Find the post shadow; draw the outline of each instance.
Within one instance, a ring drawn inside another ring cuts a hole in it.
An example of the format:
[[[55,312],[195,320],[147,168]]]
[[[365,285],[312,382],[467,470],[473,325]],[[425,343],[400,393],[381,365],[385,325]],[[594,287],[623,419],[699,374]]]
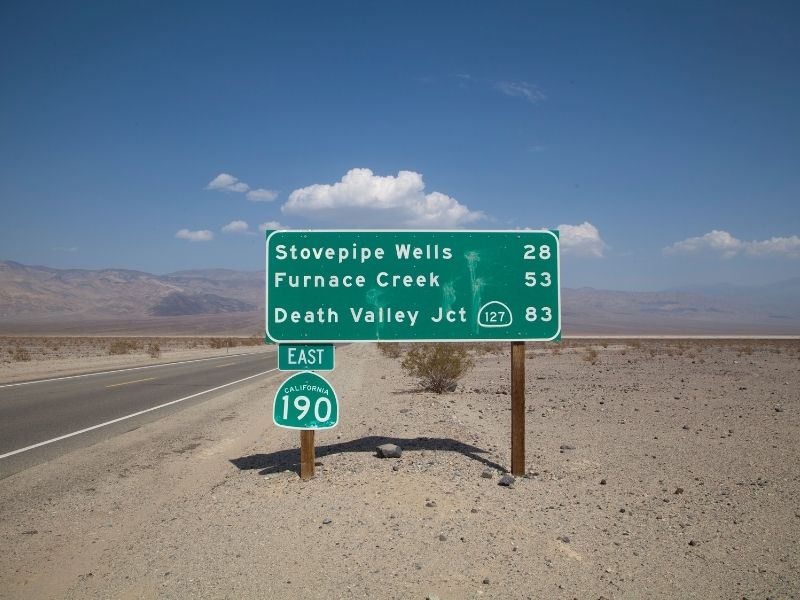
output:
[[[376,447],[381,444],[390,443],[400,446],[404,453],[427,450],[458,452],[471,459],[506,473],[506,468],[480,455],[488,452],[483,449],[448,438],[419,437],[415,438],[396,438],[377,436],[369,436],[345,442],[316,447],[316,457],[320,458],[326,456],[348,452],[369,452],[374,454]],[[256,454],[229,460],[232,464],[241,470],[251,470],[260,469],[259,474],[264,475],[290,470],[300,473],[300,448],[293,448],[265,454]]]

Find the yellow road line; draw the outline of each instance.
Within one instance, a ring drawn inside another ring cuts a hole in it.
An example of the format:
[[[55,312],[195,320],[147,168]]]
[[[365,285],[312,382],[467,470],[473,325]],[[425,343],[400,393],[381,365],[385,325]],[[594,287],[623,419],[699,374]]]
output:
[[[142,382],[151,380],[156,379],[155,377],[152,377],[148,378],[131,381],[105,386],[107,388],[111,388],[130,384]]]

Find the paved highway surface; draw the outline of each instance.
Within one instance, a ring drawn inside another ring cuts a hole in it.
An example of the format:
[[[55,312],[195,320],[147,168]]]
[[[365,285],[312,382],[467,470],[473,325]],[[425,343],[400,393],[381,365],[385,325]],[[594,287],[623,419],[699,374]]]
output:
[[[59,455],[133,429],[193,403],[201,402],[265,375],[276,373],[276,352],[257,352],[190,361],[12,384],[0,385],[0,479]]]

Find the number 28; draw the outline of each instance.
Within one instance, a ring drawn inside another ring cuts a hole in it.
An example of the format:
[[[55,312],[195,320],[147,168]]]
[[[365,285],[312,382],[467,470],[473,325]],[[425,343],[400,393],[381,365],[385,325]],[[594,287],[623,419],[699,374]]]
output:
[[[523,246],[525,250],[524,259],[529,260],[534,260],[537,258],[536,245],[527,244]],[[551,250],[549,245],[539,245],[538,257],[539,259],[546,260],[551,257]]]

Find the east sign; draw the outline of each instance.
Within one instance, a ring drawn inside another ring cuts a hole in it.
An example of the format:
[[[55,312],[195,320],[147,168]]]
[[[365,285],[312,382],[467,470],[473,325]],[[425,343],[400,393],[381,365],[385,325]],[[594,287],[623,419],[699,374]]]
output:
[[[303,370],[332,371],[335,367],[335,346],[331,344],[280,344],[278,348],[278,368],[282,371],[299,371]]]
[[[379,341],[555,340],[560,338],[561,327],[558,232],[547,230],[475,231],[337,230],[269,231],[266,242],[266,330],[268,338],[281,343],[317,343]]]

